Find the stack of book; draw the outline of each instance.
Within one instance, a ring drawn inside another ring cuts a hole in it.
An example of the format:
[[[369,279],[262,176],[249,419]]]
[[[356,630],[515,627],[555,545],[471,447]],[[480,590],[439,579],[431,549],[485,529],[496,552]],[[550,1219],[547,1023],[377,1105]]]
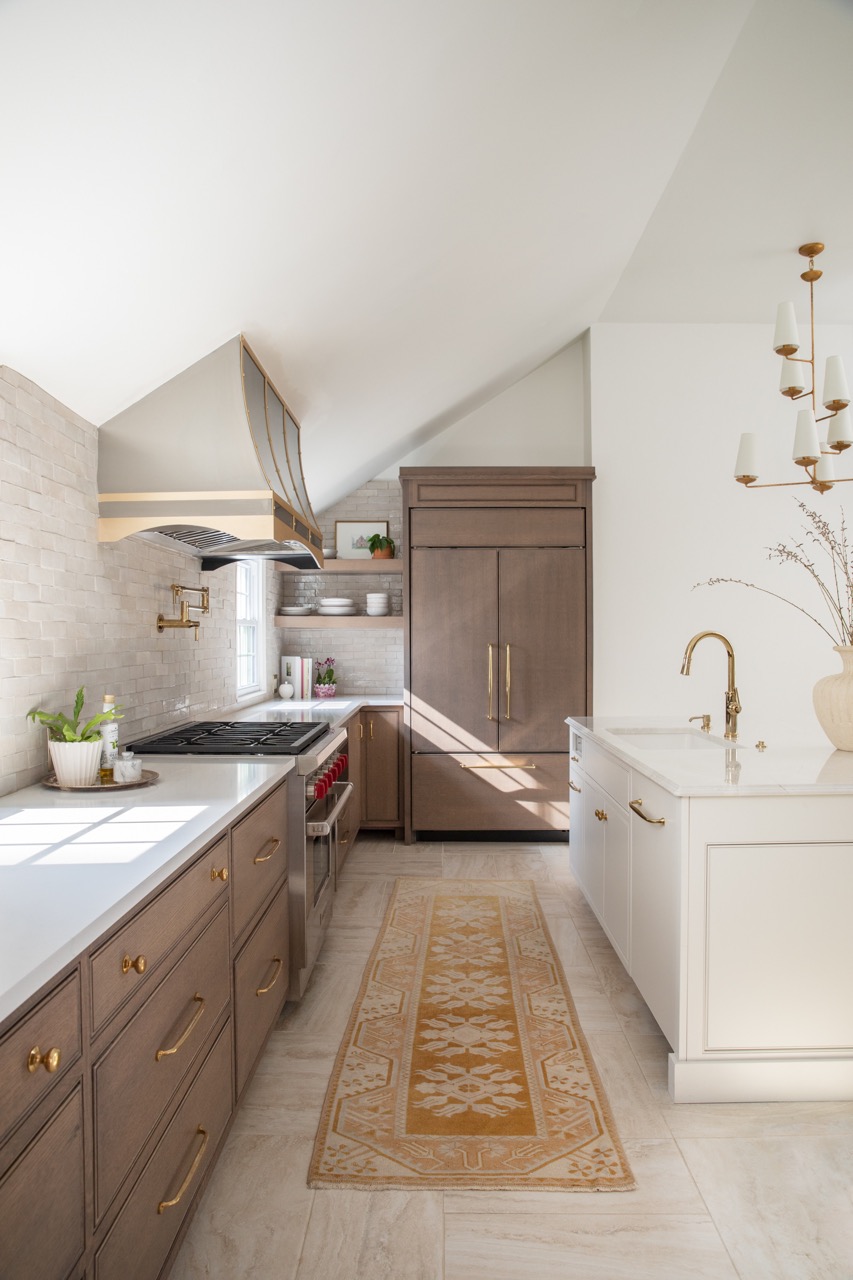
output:
[[[294,699],[312,699],[314,695],[313,690],[313,659],[294,656],[282,656],[280,670],[280,680],[282,684],[286,682],[292,685],[294,690]]]

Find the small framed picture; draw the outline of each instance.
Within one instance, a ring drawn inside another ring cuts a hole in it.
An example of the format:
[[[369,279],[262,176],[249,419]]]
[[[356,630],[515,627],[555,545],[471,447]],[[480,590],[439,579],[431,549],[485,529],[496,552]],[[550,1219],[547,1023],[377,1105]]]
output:
[[[371,553],[368,542],[372,535],[378,534],[387,538],[390,523],[386,520],[358,520],[356,521],[335,521],[335,541],[338,558],[345,559],[371,559]]]

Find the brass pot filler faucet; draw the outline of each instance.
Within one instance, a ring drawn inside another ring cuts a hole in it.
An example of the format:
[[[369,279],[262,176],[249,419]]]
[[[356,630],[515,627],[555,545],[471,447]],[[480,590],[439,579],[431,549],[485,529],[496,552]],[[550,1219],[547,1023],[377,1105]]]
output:
[[[163,614],[159,614],[157,620],[157,629],[160,634],[167,628],[195,628],[195,641],[198,641],[200,618],[190,618],[190,609],[196,609],[202,614],[209,614],[209,587],[188,587],[172,583],[171,588],[173,599],[173,606],[177,607],[180,600],[180,613],[178,618],[166,618]],[[200,595],[200,602],[196,605],[191,605],[188,600],[179,598],[186,593],[195,593]]]
[[[713,631],[704,631],[692,637],[685,650],[680,673],[689,676],[693,652],[697,644],[706,637],[718,639],[725,647],[728,661],[727,668],[727,688],[725,698],[725,739],[733,741],[737,739],[737,717],[742,708],[735,682],[735,656],[733,648],[729,640],[721,634]],[[710,727],[710,718],[702,716],[702,728],[707,732]]]

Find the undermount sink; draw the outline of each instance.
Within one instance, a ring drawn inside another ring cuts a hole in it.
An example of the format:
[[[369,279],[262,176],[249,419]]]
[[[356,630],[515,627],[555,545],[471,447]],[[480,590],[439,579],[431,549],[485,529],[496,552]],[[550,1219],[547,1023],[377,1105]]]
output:
[[[654,727],[622,727],[609,729],[610,733],[627,739],[627,744],[646,750],[717,749],[724,746],[733,745],[711,737],[700,730]]]

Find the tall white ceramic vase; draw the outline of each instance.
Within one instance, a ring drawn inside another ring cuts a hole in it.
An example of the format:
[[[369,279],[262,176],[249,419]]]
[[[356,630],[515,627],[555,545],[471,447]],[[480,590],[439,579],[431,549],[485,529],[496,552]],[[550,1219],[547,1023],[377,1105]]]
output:
[[[813,694],[814,709],[822,729],[835,747],[844,751],[853,751],[853,646],[835,645],[834,649],[841,659],[843,670],[820,679],[814,687]]]
[[[102,746],[100,736],[95,742],[64,742],[49,740],[48,746],[57,781],[61,788],[92,786],[98,781]]]

